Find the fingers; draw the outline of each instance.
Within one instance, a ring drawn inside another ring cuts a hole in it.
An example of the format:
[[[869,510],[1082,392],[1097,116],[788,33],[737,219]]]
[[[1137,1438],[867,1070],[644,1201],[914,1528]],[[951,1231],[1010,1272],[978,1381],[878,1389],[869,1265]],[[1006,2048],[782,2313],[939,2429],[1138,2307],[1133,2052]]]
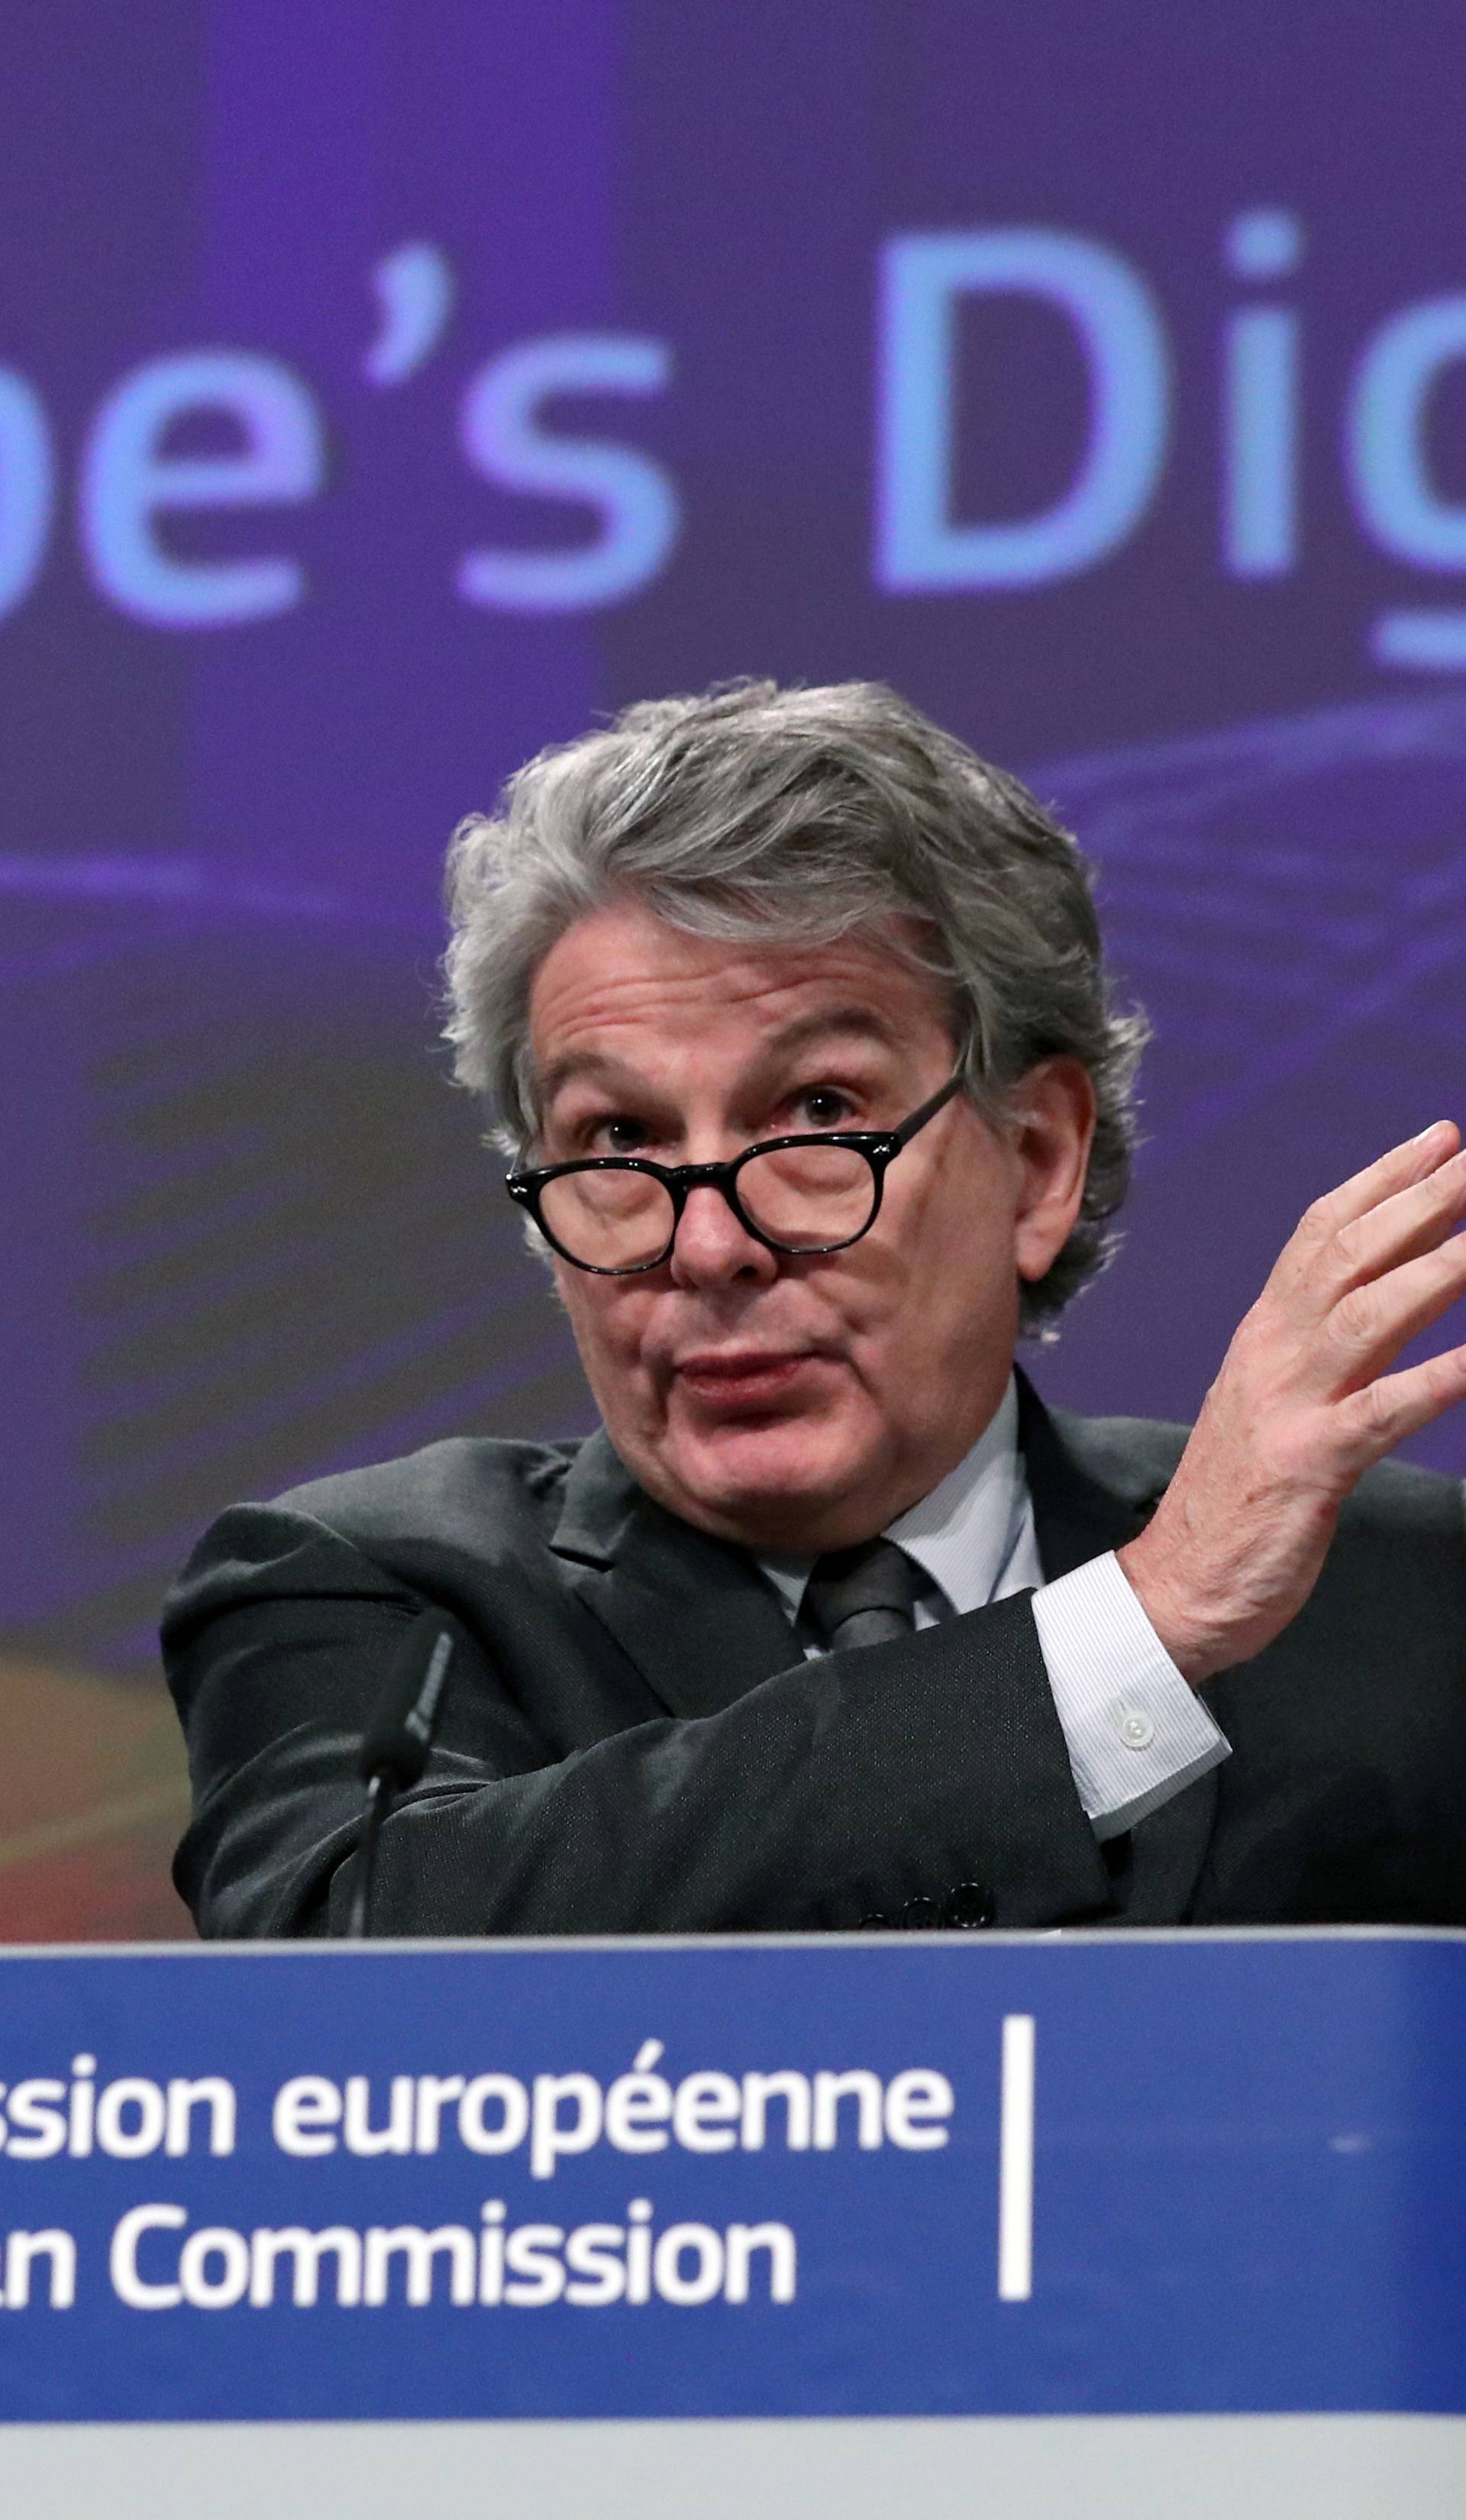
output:
[[[1334,1352],[1335,1370],[1343,1362],[1344,1379],[1334,1387],[1349,1391],[1375,1377],[1411,1338],[1440,1319],[1466,1291],[1466,1236],[1456,1235],[1443,1247],[1430,1249],[1347,1294],[1334,1310],[1328,1323],[1328,1342]]]
[[[1311,1205],[1304,1224],[1315,1224],[1320,1237],[1330,1235],[1372,1210],[1392,1194],[1427,1177],[1457,1150],[1462,1141],[1455,1122],[1444,1120],[1433,1123],[1417,1136],[1399,1145]]]
[[[1466,1154],[1460,1153],[1460,1132],[1453,1122],[1442,1122],[1394,1149],[1310,1207],[1282,1253],[1267,1291],[1293,1315],[1316,1321],[1354,1286],[1441,1240],[1466,1213]]]
[[[1382,1273],[1440,1245],[1466,1215],[1466,1150],[1448,1157],[1425,1179],[1394,1193],[1335,1233],[1330,1262],[1331,1293],[1336,1295],[1380,1277]]]
[[[1370,1382],[1339,1404],[1338,1421],[1352,1443],[1360,1472],[1466,1398],[1466,1350],[1465,1346],[1444,1352],[1407,1370]]]

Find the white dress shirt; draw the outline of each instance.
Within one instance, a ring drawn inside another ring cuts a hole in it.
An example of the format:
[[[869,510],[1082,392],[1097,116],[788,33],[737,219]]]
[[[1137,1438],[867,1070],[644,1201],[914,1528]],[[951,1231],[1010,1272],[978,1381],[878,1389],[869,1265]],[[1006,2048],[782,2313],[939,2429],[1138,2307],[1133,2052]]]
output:
[[[1040,1642],[1079,1797],[1100,1840],[1126,1830],[1229,1754],[1229,1743],[1165,1650],[1112,1552],[1047,1584],[1040,1562],[1032,1504],[1017,1437],[1017,1383],[1010,1379],[1004,1398],[979,1442],[936,1489],[888,1527],[884,1536],[899,1545],[928,1579],[913,1614],[918,1630],[1032,1587]],[[814,1558],[767,1555],[757,1560],[793,1621],[797,1619]],[[808,1656],[822,1649],[807,1642]]]

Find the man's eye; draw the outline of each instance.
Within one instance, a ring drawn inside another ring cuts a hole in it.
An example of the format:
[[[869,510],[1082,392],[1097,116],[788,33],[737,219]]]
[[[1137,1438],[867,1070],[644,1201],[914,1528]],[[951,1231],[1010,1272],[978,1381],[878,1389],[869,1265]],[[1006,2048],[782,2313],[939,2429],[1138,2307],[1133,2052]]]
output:
[[[643,1124],[626,1116],[617,1115],[601,1119],[595,1124],[592,1134],[595,1151],[606,1154],[630,1154],[640,1151],[647,1142],[647,1134]]]
[[[795,1100],[795,1108],[803,1125],[812,1129],[836,1128],[848,1121],[853,1107],[844,1093],[832,1088],[816,1087],[802,1090]]]

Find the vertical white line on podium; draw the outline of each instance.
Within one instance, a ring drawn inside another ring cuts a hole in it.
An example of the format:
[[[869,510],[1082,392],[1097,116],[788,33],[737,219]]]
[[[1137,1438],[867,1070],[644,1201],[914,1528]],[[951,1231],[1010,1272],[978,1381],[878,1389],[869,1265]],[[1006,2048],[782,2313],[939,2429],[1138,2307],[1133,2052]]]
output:
[[[1033,2015],[1008,2015],[1002,2022],[998,2268],[998,2295],[1001,2301],[1027,2301],[1032,2295],[1033,2179],[1036,2027]]]

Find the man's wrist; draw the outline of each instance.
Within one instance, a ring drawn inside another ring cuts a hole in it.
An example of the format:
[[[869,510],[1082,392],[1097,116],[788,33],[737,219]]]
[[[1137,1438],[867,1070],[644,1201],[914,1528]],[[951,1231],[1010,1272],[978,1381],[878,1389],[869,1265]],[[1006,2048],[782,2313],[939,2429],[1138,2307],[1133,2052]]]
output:
[[[1117,1562],[1168,1656],[1194,1690],[1203,1687],[1226,1663],[1214,1631],[1178,1600],[1162,1568],[1155,1565],[1155,1552],[1146,1548],[1151,1534],[1147,1531],[1116,1552]]]

